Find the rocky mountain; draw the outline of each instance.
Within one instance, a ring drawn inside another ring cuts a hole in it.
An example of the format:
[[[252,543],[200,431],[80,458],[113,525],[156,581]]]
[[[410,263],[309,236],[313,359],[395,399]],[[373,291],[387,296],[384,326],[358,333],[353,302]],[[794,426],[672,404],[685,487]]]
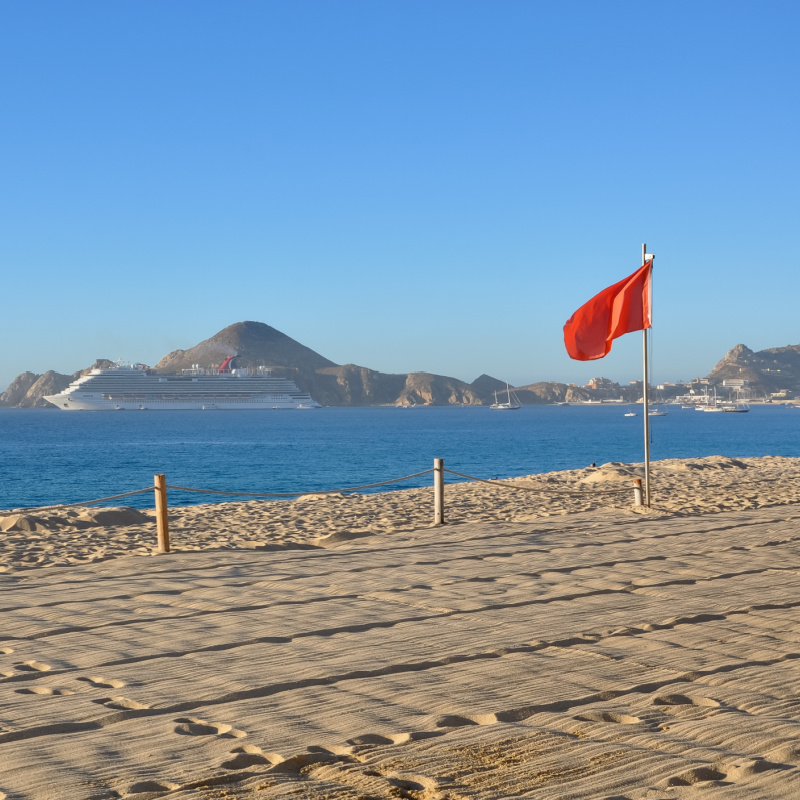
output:
[[[40,375],[29,372],[25,372],[18,376],[0,396],[0,406],[38,408],[50,406],[42,397],[61,391],[73,380],[72,376],[60,374],[50,370]]]
[[[238,367],[270,366],[276,375],[290,378],[322,404],[334,406],[387,405],[480,405],[494,402],[496,392],[501,398],[506,386],[504,382],[484,374],[469,383],[450,377],[423,372],[388,374],[353,364],[339,365],[272,327],[260,322],[244,321],[232,325],[187,350],[176,350],[163,357],[153,369],[159,373],[176,373],[195,364],[208,368],[219,366],[226,357],[235,354]],[[713,385],[729,379],[747,380],[754,395],[786,390],[800,394],[800,345],[766,349],[756,353],[740,343],[727,353],[708,376]],[[636,400],[641,394],[641,386],[622,386],[601,378],[590,382],[592,387],[540,381],[514,389],[523,404],[536,404],[581,401],[624,397],[627,403]],[[73,380],[94,367],[108,367],[112,362],[102,358],[93,365],[70,376],[49,371],[40,376],[25,371],[0,396],[0,407],[52,407],[41,398],[62,390]]]
[[[259,322],[245,321],[229,326],[210,338],[187,350],[176,350],[161,359],[154,367],[157,372],[174,373],[198,363],[202,367],[217,367],[228,355],[236,355],[236,366],[243,367],[270,366],[275,375],[291,378],[302,389],[323,405],[405,405],[425,403],[439,405],[458,403],[480,404],[483,400],[469,385],[456,379],[425,373],[402,375],[387,374],[353,364],[339,365],[268,325]]]
[[[254,367],[259,366],[284,367],[306,372],[312,372],[320,368],[337,366],[333,362],[272,327],[260,322],[247,321],[234,324],[187,350],[176,350],[163,357],[153,368],[159,373],[177,373],[196,364],[205,367],[218,366],[227,356],[236,355],[238,367]]]
[[[42,398],[46,395],[51,395],[59,392],[66,388],[71,382],[95,367],[107,367],[113,363],[105,359],[98,359],[92,366],[69,375],[60,374],[50,370],[40,375],[29,372],[25,372],[18,376],[0,396],[0,407],[35,408],[53,408],[53,406]]]
[[[550,381],[552,382],[539,382],[516,388],[515,392],[523,404],[547,404],[569,402],[582,402],[593,398],[593,392],[585,387],[579,387]]]
[[[270,366],[275,375],[290,378],[322,404],[336,406],[429,404],[433,405],[464,404],[479,405],[490,400],[489,387],[506,385],[488,376],[482,376],[472,385],[454,378],[427,373],[387,374],[353,364],[339,365],[268,325],[258,322],[246,321],[234,324],[187,350],[176,350],[163,357],[152,369],[163,374],[177,373],[196,364],[206,368],[218,367],[228,356],[235,355],[237,367]],[[60,391],[73,380],[94,367],[107,367],[112,363],[102,358],[91,367],[69,376],[50,372],[40,375],[25,373],[19,376],[0,397],[0,406],[21,407],[53,407],[40,397]]]
[[[771,348],[755,352],[742,344],[736,344],[714,368],[707,377],[715,384],[725,380],[745,380],[749,382],[751,390],[759,391],[765,393],[777,392],[785,389],[796,393],[800,388],[800,345],[789,345],[785,347]]]

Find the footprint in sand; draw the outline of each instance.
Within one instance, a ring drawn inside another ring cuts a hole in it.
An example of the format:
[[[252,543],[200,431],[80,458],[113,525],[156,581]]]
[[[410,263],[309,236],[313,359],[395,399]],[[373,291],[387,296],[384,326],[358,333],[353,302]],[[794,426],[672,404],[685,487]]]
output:
[[[151,708],[149,705],[124,697],[120,697],[102,698],[94,700],[93,703],[101,704],[109,708],[120,710],[139,710]]]
[[[477,725],[478,723],[469,718],[457,715],[446,715],[436,720],[435,725],[440,728],[449,727],[460,727]]]
[[[398,794],[402,797],[416,797],[421,795],[428,796],[436,791],[438,785],[436,781],[426,776],[420,775],[413,773],[399,772],[385,777],[387,781],[393,789],[389,791],[393,794]]]
[[[20,664],[14,665],[17,670],[22,671],[48,671],[52,669],[52,666],[48,664],[34,660],[30,660]]]
[[[150,780],[148,781],[142,781],[132,784],[128,790],[128,794],[151,793],[157,793],[175,790],[180,788],[180,784],[169,782],[162,782]]]
[[[705,782],[718,781],[726,779],[726,774],[714,769],[710,767],[698,767],[681,774],[669,778],[664,784],[669,787],[684,786],[689,786]]]
[[[0,655],[8,655],[14,652],[13,648],[7,647],[0,647]]]
[[[680,694],[672,694],[668,695],[663,695],[655,697],[652,701],[654,705],[673,706],[679,706],[714,707],[720,707],[721,703],[710,698],[698,697],[692,697]]]
[[[125,682],[118,680],[108,679],[98,676],[91,676],[89,677],[80,677],[76,680],[89,683],[93,686],[99,688],[113,688],[117,689],[126,686]]]
[[[44,686],[37,686],[33,687],[15,690],[15,693],[22,694],[30,694],[44,696],[66,696],[76,694],[72,690],[48,687]]]
[[[640,718],[633,716],[611,712],[601,711],[590,711],[585,714],[575,717],[576,720],[583,721],[601,722],[621,724],[635,724],[641,722]]]
[[[385,736],[378,734],[371,734],[367,734],[359,735],[347,740],[346,743],[350,745],[379,745],[394,744],[393,740]]]
[[[215,735],[227,738],[242,738],[247,735],[245,732],[234,728],[231,725],[223,723],[218,724],[209,722],[195,718],[178,718],[173,721],[179,724],[173,729],[176,734],[196,736],[207,735]]]
[[[221,767],[225,769],[234,770],[238,770],[245,769],[252,766],[267,764],[271,765],[275,762],[265,755],[258,747],[252,746],[236,747],[231,753],[234,757],[222,763]]]
[[[786,769],[786,764],[772,762],[764,758],[757,757],[755,758],[744,759],[728,768],[725,777],[725,781],[738,781],[764,772],[770,770],[779,770]]]
[[[404,744],[409,742],[438,737],[446,734],[446,731],[441,730],[439,731],[417,731],[402,733],[391,736],[391,740],[393,744]]]

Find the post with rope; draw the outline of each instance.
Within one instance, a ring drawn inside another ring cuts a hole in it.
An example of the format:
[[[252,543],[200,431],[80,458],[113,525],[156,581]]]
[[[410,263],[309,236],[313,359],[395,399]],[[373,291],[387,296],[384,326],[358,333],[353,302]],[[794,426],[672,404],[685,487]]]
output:
[[[634,478],[634,504],[636,507],[640,507],[643,505],[642,494],[642,479],[638,478]]]
[[[436,458],[434,461],[434,525],[441,525],[445,524],[444,513],[444,474],[443,459]]]
[[[157,526],[158,547],[157,552],[162,553],[170,553],[170,547],[168,521],[168,508],[167,501],[166,480],[164,474],[156,474],[154,478],[155,506]]]

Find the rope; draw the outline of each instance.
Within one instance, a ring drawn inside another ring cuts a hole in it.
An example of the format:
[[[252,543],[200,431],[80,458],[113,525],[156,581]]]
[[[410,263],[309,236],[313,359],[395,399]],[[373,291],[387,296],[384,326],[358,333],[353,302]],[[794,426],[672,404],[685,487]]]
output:
[[[115,495],[98,499],[79,502],[68,504],[53,505],[49,506],[11,509],[11,512],[27,512],[45,511],[76,507],[86,506],[127,497],[153,491],[155,487],[148,487],[148,488]]]
[[[172,485],[166,485],[169,490],[206,494],[245,497],[297,497],[309,495],[350,493],[365,489],[376,488],[413,479],[434,472],[434,468],[380,482],[344,488],[327,490],[274,493],[258,493],[202,489]],[[495,480],[488,480],[447,469],[443,469],[447,473],[471,481],[488,484],[492,486],[511,490],[579,496],[585,496],[589,494],[616,494],[627,493],[629,489],[596,490],[592,492],[564,490],[515,485]],[[147,488],[97,499],[73,503],[38,507],[11,509],[11,512],[22,512],[27,513],[87,506],[154,491],[154,487]]]
[[[535,487],[519,486],[501,482],[496,480],[489,480],[483,479],[453,471],[445,468],[443,471],[453,475],[473,481],[484,483],[501,488],[520,491],[527,491],[531,492],[560,494],[576,496],[586,496],[590,494],[615,494],[626,493],[630,491],[629,489],[595,490],[591,492],[581,491],[561,490],[549,488],[541,488]]]
[[[381,482],[346,488],[327,490],[278,493],[265,493],[235,492],[167,485],[167,489],[197,493],[234,496],[259,497],[297,497],[307,495],[348,493],[364,489],[380,487],[422,476],[434,472],[433,468],[424,471]]]

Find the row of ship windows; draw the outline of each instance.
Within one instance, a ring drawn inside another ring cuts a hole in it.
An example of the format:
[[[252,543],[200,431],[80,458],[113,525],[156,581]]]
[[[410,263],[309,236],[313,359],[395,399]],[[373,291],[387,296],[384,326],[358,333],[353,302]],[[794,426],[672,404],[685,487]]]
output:
[[[111,401],[134,402],[184,401],[211,402],[218,400],[223,400],[227,402],[246,401],[253,399],[251,395],[245,394],[225,395],[227,394],[181,395],[139,396],[103,394],[102,399]],[[273,401],[278,400],[292,400],[291,396],[274,394],[270,395],[260,394],[255,398]]]

